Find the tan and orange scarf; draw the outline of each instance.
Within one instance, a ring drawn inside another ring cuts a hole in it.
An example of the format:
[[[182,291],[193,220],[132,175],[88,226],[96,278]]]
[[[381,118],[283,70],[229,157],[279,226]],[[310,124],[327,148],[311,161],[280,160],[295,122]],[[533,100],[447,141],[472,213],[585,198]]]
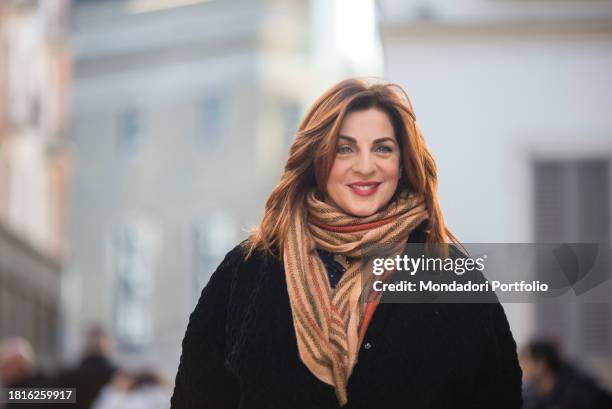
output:
[[[371,245],[405,243],[412,230],[427,218],[426,206],[421,195],[404,193],[383,209],[367,218],[348,215],[337,208],[322,201],[314,190],[307,193],[305,207],[296,212],[289,234],[284,246],[284,267],[300,359],[319,380],[334,386],[338,400],[342,406],[347,402],[346,384],[357,360],[357,355],[370,317],[377,302],[367,304],[369,314],[366,318],[366,305],[363,300],[373,300],[361,291],[364,286],[362,273],[365,268],[361,258],[363,249]],[[316,248],[354,259],[334,289],[330,287],[327,274]]]

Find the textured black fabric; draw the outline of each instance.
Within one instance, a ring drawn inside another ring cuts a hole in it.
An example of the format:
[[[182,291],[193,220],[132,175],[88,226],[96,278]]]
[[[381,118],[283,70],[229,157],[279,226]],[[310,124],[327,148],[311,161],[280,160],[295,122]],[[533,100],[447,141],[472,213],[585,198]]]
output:
[[[257,254],[244,262],[242,248],[238,246],[227,255],[203,290],[199,301],[189,320],[171,404],[172,409],[256,409],[330,409],[339,407],[333,388],[317,379],[299,359],[282,261]],[[517,362],[516,348],[502,307],[499,303],[487,304],[380,304],[373,316],[358,356],[358,361],[348,382],[348,403],[344,408],[354,409],[435,408],[474,408],[519,409],[521,405],[521,372]],[[423,224],[410,237],[409,242],[422,242],[424,238]]]

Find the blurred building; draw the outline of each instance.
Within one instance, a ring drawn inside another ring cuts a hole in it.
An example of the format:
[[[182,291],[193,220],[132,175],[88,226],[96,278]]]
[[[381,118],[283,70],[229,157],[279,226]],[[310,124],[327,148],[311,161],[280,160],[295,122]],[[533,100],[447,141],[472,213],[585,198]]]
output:
[[[75,356],[79,332],[92,321],[108,325],[115,337],[123,363],[152,362],[168,376],[175,376],[186,322],[204,284],[225,253],[245,237],[247,228],[258,222],[265,200],[281,173],[288,148],[304,109],[327,87],[344,76],[380,73],[381,62],[373,15],[374,1],[351,2],[250,0],[186,1],[146,0],[76,0],[73,7],[72,40],[75,54],[72,135],[75,141],[71,212],[71,251],[64,275],[66,325],[65,356]],[[349,7],[358,12],[347,20]]]
[[[52,359],[56,354],[56,343],[60,285],[60,264],[65,244],[63,228],[63,215],[69,162],[65,150],[65,104],[70,68],[64,26],[68,12],[68,1],[61,0],[50,2],[30,0],[10,0],[0,2],[0,338],[9,335],[20,335],[29,338],[44,361]]]
[[[449,225],[462,241],[469,243],[601,242],[609,244],[612,230],[611,180],[612,132],[609,109],[612,104],[612,2],[604,1],[413,0],[380,0],[381,25],[386,77],[401,84],[412,97],[419,123],[439,165],[441,203]],[[559,303],[551,305],[509,304],[505,306],[518,344],[535,334],[555,336],[570,356],[606,375],[612,385],[612,310],[610,302],[597,304]]]

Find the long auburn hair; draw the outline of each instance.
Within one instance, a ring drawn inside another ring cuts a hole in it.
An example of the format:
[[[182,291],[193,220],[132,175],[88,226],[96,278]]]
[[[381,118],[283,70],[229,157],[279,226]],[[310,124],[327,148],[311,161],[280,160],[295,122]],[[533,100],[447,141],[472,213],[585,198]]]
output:
[[[262,221],[245,242],[248,258],[256,249],[277,257],[282,257],[282,251],[294,213],[301,210],[307,192],[315,186],[326,196],[326,184],[335,158],[338,135],[344,118],[350,112],[377,108],[386,113],[391,121],[400,150],[403,169],[393,201],[403,189],[424,195],[429,221],[426,242],[431,243],[459,242],[445,225],[437,196],[437,174],[435,162],[416,123],[416,119],[409,97],[399,85],[391,83],[369,83],[360,79],[346,79],[329,88],[310,108],[300,123],[284,169],[284,173],[267,200]]]

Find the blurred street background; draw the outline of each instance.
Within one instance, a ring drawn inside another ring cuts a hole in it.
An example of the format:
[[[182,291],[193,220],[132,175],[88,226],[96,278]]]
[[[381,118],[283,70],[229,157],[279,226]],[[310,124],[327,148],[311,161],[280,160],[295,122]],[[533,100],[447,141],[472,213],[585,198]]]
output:
[[[0,344],[26,359],[35,372],[57,378],[72,376],[92,356],[105,359],[96,364],[118,390],[142,381],[171,388],[188,319],[203,286],[226,252],[242,240],[261,216],[265,200],[278,179],[299,120],[312,101],[333,83],[348,77],[376,77],[400,84],[410,94],[421,130],[439,166],[439,195],[447,223],[460,240],[470,243],[545,242],[611,242],[612,215],[612,0],[0,0]],[[612,388],[612,303],[576,304],[508,304],[504,306],[519,348],[536,337],[553,340],[563,357]]]

